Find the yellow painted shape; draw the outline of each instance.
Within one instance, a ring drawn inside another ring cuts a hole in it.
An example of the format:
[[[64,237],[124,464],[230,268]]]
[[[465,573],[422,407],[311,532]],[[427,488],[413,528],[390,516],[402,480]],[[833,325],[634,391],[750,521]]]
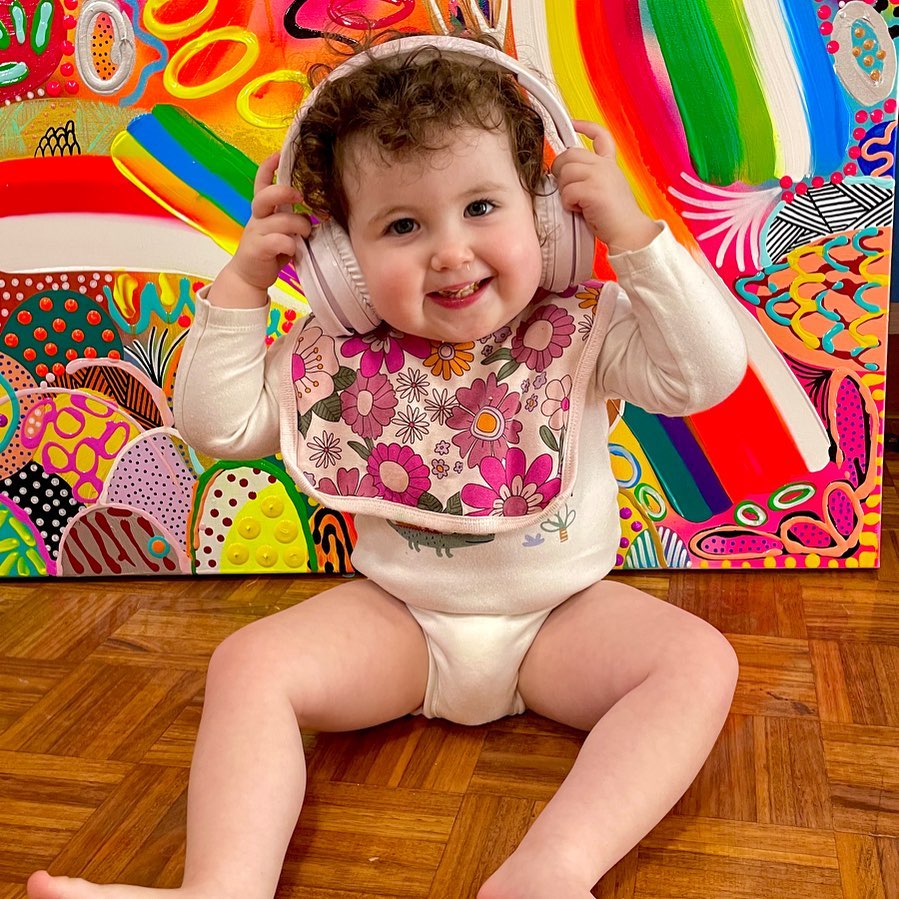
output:
[[[42,432],[40,440],[33,452],[33,458],[50,474],[54,474],[69,483],[76,499],[82,502],[92,502],[96,500],[113,463],[125,445],[139,435],[140,430],[128,416],[118,411],[109,403],[84,393],[79,393],[79,405],[74,404],[72,393],[51,394],[30,415],[24,426],[34,433]]]
[[[223,573],[245,573],[251,566],[273,572],[293,573],[309,571],[307,546],[300,518],[283,485],[279,482],[260,491],[254,500],[246,500],[237,513],[226,537],[221,558],[220,569]]]

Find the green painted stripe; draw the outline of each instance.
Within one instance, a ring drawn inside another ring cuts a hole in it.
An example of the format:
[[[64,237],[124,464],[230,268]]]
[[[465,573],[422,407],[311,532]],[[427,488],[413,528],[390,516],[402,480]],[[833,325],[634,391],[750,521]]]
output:
[[[239,150],[222,139],[204,124],[181,108],[168,104],[159,104],[153,107],[152,114],[169,135],[191,156],[208,170],[223,180],[236,192],[245,198],[252,199],[254,181],[257,169],[256,163]]]
[[[658,419],[637,406],[625,404],[624,420],[645,453],[667,497],[678,514],[688,521],[697,522],[707,521],[712,515],[712,511],[702,496],[691,474]]]
[[[739,179],[756,185],[776,177],[776,134],[761,79],[756,57],[751,46],[750,28],[742,0],[706,0],[712,21],[717,30],[734,83],[737,102],[737,117],[744,153]]]
[[[737,111],[737,92],[723,46],[707,5],[703,0],[679,0],[678,4],[664,0],[645,0],[680,113],[693,163],[700,178],[713,184],[728,184],[738,179],[744,155]]]

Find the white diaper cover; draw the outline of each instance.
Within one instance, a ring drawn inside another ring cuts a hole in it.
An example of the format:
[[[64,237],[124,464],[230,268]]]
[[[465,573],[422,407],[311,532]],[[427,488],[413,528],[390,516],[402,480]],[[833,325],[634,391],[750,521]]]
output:
[[[463,614],[431,611],[409,606],[409,610],[424,632],[429,650],[429,677],[424,701],[419,713],[429,718],[441,718],[464,725],[478,725],[524,711],[525,705],[517,689],[520,666],[536,635],[552,609],[546,609],[519,615]]]

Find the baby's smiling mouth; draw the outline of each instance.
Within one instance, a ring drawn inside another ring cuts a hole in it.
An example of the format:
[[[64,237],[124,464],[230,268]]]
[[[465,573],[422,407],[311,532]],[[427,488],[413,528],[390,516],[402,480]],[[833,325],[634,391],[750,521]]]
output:
[[[473,294],[483,286],[489,279],[486,278],[479,281],[473,282],[460,288],[453,290],[448,290],[432,291],[430,295],[446,298],[459,299],[463,299]]]

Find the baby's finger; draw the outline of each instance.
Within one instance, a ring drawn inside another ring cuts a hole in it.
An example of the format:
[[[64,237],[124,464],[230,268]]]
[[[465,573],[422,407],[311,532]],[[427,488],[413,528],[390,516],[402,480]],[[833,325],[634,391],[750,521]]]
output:
[[[263,244],[264,254],[270,258],[283,258],[282,264],[286,264],[286,261],[293,257],[297,251],[296,239],[288,234],[280,233],[278,234],[271,234],[266,237]]]
[[[270,216],[284,206],[291,207],[295,203],[301,202],[302,194],[289,184],[269,184],[255,195],[251,205],[251,212],[255,218],[264,218]]]
[[[589,180],[595,176],[595,169],[596,165],[595,160],[592,164],[576,161],[572,161],[562,167],[555,177],[558,185],[562,187],[568,184]]]
[[[304,238],[308,238],[312,231],[312,226],[308,217],[304,215],[290,212],[277,212],[269,216],[256,221],[254,232],[262,237],[278,233]]]
[[[267,187],[271,185],[280,160],[280,152],[275,152],[260,163],[254,181],[254,196]]]
[[[576,131],[590,139],[593,144],[593,152],[597,155],[605,157],[614,158],[616,154],[616,146],[611,134],[606,128],[592,121],[578,119],[573,121]]]

